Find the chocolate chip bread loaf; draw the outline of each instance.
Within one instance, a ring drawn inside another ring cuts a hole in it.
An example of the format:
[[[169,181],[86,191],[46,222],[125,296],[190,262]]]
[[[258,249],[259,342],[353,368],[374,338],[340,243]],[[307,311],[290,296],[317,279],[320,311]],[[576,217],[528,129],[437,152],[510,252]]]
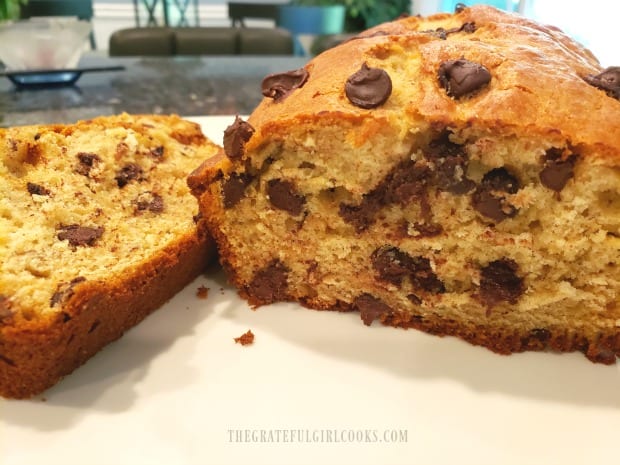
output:
[[[201,161],[214,155],[220,149],[205,139],[198,125],[173,116],[121,116],[100,118],[71,125],[19,127],[0,131],[0,396],[21,398],[31,396],[52,385],[163,303],[201,272],[214,247],[197,215],[198,207],[187,186],[186,177]]]
[[[225,155],[204,163],[188,180],[220,249],[221,260],[241,294],[255,305],[290,299],[316,309],[358,310],[363,322],[418,328],[437,335],[454,335],[504,354],[527,350],[583,351],[593,362],[612,363],[620,352],[620,134],[619,68],[602,69],[593,55],[558,30],[489,7],[479,6],[424,18],[411,17],[378,26],[310,61],[303,69],[266,77],[263,90],[266,97],[247,122],[238,119],[225,133]]]

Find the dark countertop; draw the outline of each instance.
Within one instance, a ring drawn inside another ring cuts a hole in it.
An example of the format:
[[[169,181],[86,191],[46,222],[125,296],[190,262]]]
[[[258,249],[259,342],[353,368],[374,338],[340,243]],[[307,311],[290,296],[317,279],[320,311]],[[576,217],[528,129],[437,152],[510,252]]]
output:
[[[68,123],[101,115],[121,113],[176,113],[184,116],[249,114],[262,99],[260,84],[266,74],[298,68],[305,64],[306,58],[289,56],[229,56],[114,58],[97,55],[86,55],[81,60],[80,67],[95,66],[124,65],[125,70],[86,73],[72,86],[44,89],[18,89],[5,77],[0,77],[0,127],[31,124]]]

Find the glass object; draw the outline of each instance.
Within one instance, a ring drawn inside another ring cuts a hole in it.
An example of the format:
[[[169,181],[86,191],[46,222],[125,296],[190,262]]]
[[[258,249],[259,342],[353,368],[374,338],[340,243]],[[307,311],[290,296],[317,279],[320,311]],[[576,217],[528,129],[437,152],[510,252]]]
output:
[[[91,24],[87,21],[77,20],[73,18],[51,18],[35,18],[27,20],[10,22],[0,24],[0,59],[9,70],[32,70],[41,69],[50,70],[72,68],[76,66],[87,42],[91,29]]]

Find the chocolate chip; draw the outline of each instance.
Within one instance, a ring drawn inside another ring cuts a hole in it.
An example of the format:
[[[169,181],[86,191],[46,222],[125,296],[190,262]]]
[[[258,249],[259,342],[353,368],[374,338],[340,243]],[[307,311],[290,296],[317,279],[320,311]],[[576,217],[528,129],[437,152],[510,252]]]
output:
[[[50,300],[50,306],[53,307],[60,303],[66,302],[74,293],[74,289],[73,289],[75,285],[86,280],[87,279],[83,277],[79,276],[67,283],[60,283],[57,287],[57,289],[52,296]]]
[[[519,180],[505,168],[496,168],[486,173],[483,178],[481,184],[474,193],[472,197],[472,206],[480,213],[498,223],[508,218],[514,217],[518,213],[518,209],[509,203],[502,193],[514,194],[519,190],[520,186]]]
[[[531,330],[530,331],[530,336],[535,339],[541,341],[539,342],[545,343],[550,340],[551,336],[551,334],[549,330],[544,328],[535,328]]]
[[[437,223],[422,223],[416,222],[411,225],[411,227],[417,234],[413,235],[418,238],[425,237],[434,237],[439,235],[443,232],[443,228],[441,224]],[[409,225],[407,225],[407,230],[409,229]]]
[[[289,269],[278,259],[273,259],[267,266],[256,272],[253,278],[247,287],[247,293],[256,299],[262,304],[266,304],[278,301],[286,300],[288,296],[287,290],[288,286],[288,277]]]
[[[308,71],[304,68],[299,68],[301,69],[267,75],[262,82],[262,94],[266,97],[272,98],[276,102],[283,100],[294,90],[302,87],[308,79],[309,75]]]
[[[348,99],[355,105],[362,108],[367,109],[378,107],[387,101],[392,91],[392,82],[388,73],[381,69],[377,68],[370,68],[365,62],[361,68],[347,79],[345,86],[345,93]]]
[[[518,269],[518,265],[513,259],[503,258],[489,263],[481,269],[480,290],[480,296],[483,301],[489,308],[501,302],[507,302],[514,305],[525,290],[523,279],[517,275]]]
[[[163,157],[164,153],[164,148],[163,146],[159,146],[150,150],[149,154],[156,159],[160,159]]]
[[[246,188],[252,181],[253,177],[246,173],[238,173],[232,172],[228,179],[227,179],[222,182],[222,191],[224,208],[229,209],[236,205],[242,198]]]
[[[457,3],[455,6],[454,12],[456,13],[460,13],[466,9],[467,7],[468,6],[463,3]]]
[[[472,62],[462,58],[457,60],[450,60],[442,63],[439,68],[438,75],[440,85],[444,88],[449,96],[457,99],[480,89],[488,84],[491,80],[491,75],[488,69],[480,64]]]
[[[59,240],[68,240],[69,244],[74,247],[77,246],[93,246],[97,240],[101,237],[104,231],[104,226],[94,227],[81,226],[77,224],[72,224],[70,225],[61,225],[57,236]]]
[[[472,196],[472,207],[484,216],[489,218],[498,223],[508,218],[514,217],[519,211],[512,205],[508,203],[504,196],[497,196],[487,189],[479,188],[474,193]]]
[[[437,277],[431,267],[429,259],[421,256],[412,256],[405,252],[393,246],[384,246],[375,250],[371,256],[371,260],[373,267],[378,273],[380,279],[384,280],[401,287],[403,278],[408,277],[414,286],[431,293],[441,293],[445,292],[445,288],[443,284]]]
[[[424,151],[424,155],[427,160],[433,163],[434,171],[434,181],[439,189],[458,195],[462,195],[469,192],[474,189],[475,183],[466,177],[466,173],[469,160],[468,156],[462,145],[454,143],[450,140],[450,131],[443,131],[438,137],[434,139]]]
[[[384,181],[379,187],[383,189],[383,194],[382,203],[387,204],[399,204],[404,207],[413,200],[418,199],[422,200],[424,196],[430,172],[428,167],[421,164],[416,164],[413,160],[407,159],[396,166],[386,177]]]
[[[365,293],[355,298],[352,305],[359,310],[361,319],[365,325],[370,326],[375,319],[387,316],[393,313],[393,310],[381,300],[367,293]]]
[[[79,163],[74,170],[80,174],[88,177],[92,168],[94,167],[97,162],[101,161],[100,157],[96,154],[92,153],[81,152],[76,155],[79,161]]]
[[[158,194],[153,192],[148,191],[139,194],[134,202],[137,212],[140,212],[148,210],[154,213],[159,213],[163,212],[164,208],[164,202],[162,197]]]
[[[238,116],[236,116],[235,120],[232,124],[228,126],[224,132],[223,143],[226,155],[231,159],[240,159],[244,154],[245,148],[245,144],[251,137],[255,131],[253,127],[247,122],[243,120]]]
[[[574,167],[578,157],[573,154],[562,160],[562,150],[558,149],[549,149],[545,156],[545,164],[539,175],[541,183],[548,188],[558,192],[562,190],[570,179],[574,176]]]
[[[603,72],[597,75],[588,75],[583,78],[587,83],[604,91],[611,97],[620,100],[620,67],[615,66],[606,68]]]
[[[586,357],[591,361],[595,363],[601,363],[609,365],[616,363],[616,355],[615,351],[607,347],[603,347],[595,343],[590,343],[585,353]]]
[[[292,215],[295,216],[299,215],[303,210],[306,201],[304,196],[298,194],[293,183],[287,180],[275,179],[270,179],[267,184],[267,194],[272,205],[277,208],[286,211]]]
[[[446,40],[450,34],[462,32],[472,33],[476,31],[476,27],[475,22],[466,22],[459,27],[447,29],[447,30],[441,27],[434,30],[427,30],[422,32],[431,34],[438,38],[442,40]]]
[[[412,258],[411,256],[395,247],[385,246],[375,250],[371,256],[371,261],[373,268],[379,273],[379,278],[383,280],[399,286],[402,285],[402,280],[411,273],[412,263]]]
[[[518,179],[505,168],[496,168],[491,170],[485,174],[481,182],[482,186],[489,190],[505,192],[511,194],[515,194],[520,188],[520,184]]]
[[[466,22],[461,26],[460,31],[465,31],[463,32],[471,33],[475,32],[477,28],[475,22]]]
[[[422,199],[425,193],[426,185],[429,175],[429,168],[408,159],[397,164],[374,189],[365,195],[359,205],[353,205],[341,204],[339,208],[339,214],[346,222],[352,224],[359,233],[368,228],[374,221],[374,216],[382,207],[394,203],[398,203],[404,206],[415,199]]]
[[[134,163],[128,163],[119,170],[116,175],[114,179],[115,179],[119,188],[123,187],[133,180],[143,180],[143,172],[142,168],[138,165]]]
[[[32,195],[37,195],[48,196],[51,194],[50,190],[38,184],[29,182],[27,184],[27,188],[28,192]]]
[[[422,300],[416,295],[411,293],[406,296],[409,301],[415,305],[420,305],[422,304]]]

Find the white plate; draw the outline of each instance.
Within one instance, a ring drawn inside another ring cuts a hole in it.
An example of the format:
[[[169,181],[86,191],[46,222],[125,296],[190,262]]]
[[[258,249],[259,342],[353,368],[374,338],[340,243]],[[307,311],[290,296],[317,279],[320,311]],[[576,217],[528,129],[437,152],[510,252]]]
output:
[[[227,283],[220,271],[215,267],[117,342],[109,346],[42,397],[27,401],[0,401],[0,464],[118,465],[161,464],[385,464],[592,464],[618,461],[617,433],[620,429],[620,373],[619,368],[592,364],[579,354],[528,353],[504,357],[451,338],[439,338],[412,330],[407,331],[379,326],[364,327],[358,315],[312,311],[293,304],[277,304],[252,311]],[[233,117],[199,117],[207,134],[217,142]],[[256,336],[253,345],[243,347],[232,340],[250,328]],[[195,296],[201,284],[210,289],[207,300]]]

